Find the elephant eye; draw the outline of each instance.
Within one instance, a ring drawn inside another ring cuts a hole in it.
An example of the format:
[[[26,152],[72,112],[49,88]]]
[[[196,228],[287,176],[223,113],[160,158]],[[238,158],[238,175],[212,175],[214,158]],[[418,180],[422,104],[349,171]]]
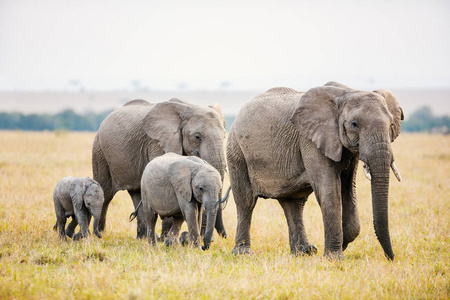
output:
[[[351,124],[353,128],[358,128],[358,122],[356,121],[352,121]]]
[[[204,187],[200,186],[197,188],[202,192],[203,192],[203,188]]]
[[[201,139],[202,139],[200,134],[198,133],[197,132],[194,136],[194,137],[197,141],[201,141]]]

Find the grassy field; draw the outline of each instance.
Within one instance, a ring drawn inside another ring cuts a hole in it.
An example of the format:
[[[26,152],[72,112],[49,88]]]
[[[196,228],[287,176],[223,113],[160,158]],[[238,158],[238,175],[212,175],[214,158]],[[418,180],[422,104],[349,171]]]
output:
[[[187,247],[167,248],[160,243],[156,249],[151,249],[145,240],[136,240],[136,222],[128,223],[128,217],[133,209],[131,200],[126,192],[118,192],[111,204],[103,240],[94,237],[78,242],[61,242],[52,228],[55,222],[52,192],[57,182],[66,175],[91,177],[91,148],[94,133],[38,132],[0,132],[0,299],[20,298],[95,299],[137,299],[158,298],[207,299],[211,298],[276,299],[306,298],[315,299],[339,298],[350,299],[395,299],[450,298],[450,176],[450,137],[422,135],[402,134],[393,145],[397,165],[404,179],[402,183],[391,180],[389,209],[391,236],[396,257],[394,262],[387,261],[375,236],[372,224],[372,214],[369,182],[360,169],[357,183],[362,231],[360,235],[345,251],[346,258],[341,261],[328,261],[322,257],[324,246],[322,217],[317,203],[312,195],[305,209],[305,224],[310,241],[318,247],[320,254],[310,257],[294,257],[289,254],[287,225],[281,208],[276,201],[260,199],[253,214],[252,241],[253,256],[232,256],[236,224],[236,210],[232,198],[224,211],[224,219],[229,237],[225,240],[216,236],[210,250],[205,252]]]

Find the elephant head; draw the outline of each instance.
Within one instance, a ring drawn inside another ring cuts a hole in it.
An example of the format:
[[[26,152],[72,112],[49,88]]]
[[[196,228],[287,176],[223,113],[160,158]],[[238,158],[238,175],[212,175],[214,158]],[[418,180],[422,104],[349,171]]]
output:
[[[394,255],[391,244],[388,221],[388,196],[390,167],[400,181],[400,175],[394,164],[394,156],[390,144],[399,135],[403,113],[396,99],[389,91],[381,90],[370,92],[352,90],[346,86],[335,82],[330,82],[324,86],[311,89],[304,94],[298,103],[291,119],[302,136],[311,140],[325,156],[336,162],[341,161],[344,148],[352,153],[357,154],[367,167],[372,179],[371,185],[374,226],[377,237],[387,257],[393,261]]]
[[[188,159],[179,161],[171,165],[169,172],[169,179],[173,186],[181,208],[183,210],[184,203],[193,201],[194,199],[203,205],[207,214],[206,229],[204,237],[204,244],[203,249],[208,249],[210,246],[216,218],[218,203],[220,203],[220,196],[222,188],[222,181],[219,172],[213,167],[197,158],[191,157]]]
[[[197,156],[205,160],[218,170],[223,180],[226,163],[224,148],[224,141],[226,134],[225,125],[225,121],[219,106],[215,105],[208,107],[196,105],[177,99],[171,99],[171,100],[157,104],[152,108],[144,119],[143,128],[147,135],[151,138],[158,141],[165,153],[172,152],[181,155],[188,155]]]
[[[100,238],[102,237],[98,229],[98,225],[101,212],[104,201],[104,196],[103,191],[99,184],[91,180],[84,180],[78,179],[71,185],[73,185],[70,191],[70,195],[73,203],[74,209],[78,210],[87,209],[91,214],[94,218],[93,228],[96,235]]]

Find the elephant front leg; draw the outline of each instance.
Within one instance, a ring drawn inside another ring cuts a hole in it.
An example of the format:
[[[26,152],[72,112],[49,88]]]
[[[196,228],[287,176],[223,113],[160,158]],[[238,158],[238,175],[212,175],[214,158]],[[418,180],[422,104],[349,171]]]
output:
[[[339,259],[343,258],[342,246],[343,244],[342,215],[342,208],[340,187],[332,184],[326,187],[322,187],[318,194],[316,191],[316,197],[319,201],[322,212],[325,235],[325,248],[324,255],[332,259]]]
[[[223,223],[222,205],[219,205],[217,212],[215,227],[216,230],[220,237],[227,238],[227,234]]]
[[[200,245],[199,218],[201,214],[201,206],[198,206],[196,202],[192,201],[187,205],[183,208],[183,215],[185,220],[187,224],[190,237],[190,241],[193,246],[195,247],[199,247]]]
[[[291,254],[295,255],[304,254],[312,255],[317,253],[317,247],[309,243],[303,222],[303,211],[307,198],[303,198],[299,199],[278,199],[278,200],[284,211],[286,219],[288,224],[289,234],[289,238]]]
[[[75,216],[80,227],[80,232],[75,235],[73,239],[76,240],[80,239],[81,237],[83,238],[87,238],[90,234],[88,226],[87,211],[83,210],[75,210]],[[80,234],[81,232],[81,236],[80,238]]]
[[[350,167],[347,170],[343,171],[341,176],[342,204],[342,214],[343,242],[343,251],[347,248],[348,244],[354,241],[360,232],[360,224],[356,191],[356,172],[358,164],[358,159],[357,157],[352,160]]]

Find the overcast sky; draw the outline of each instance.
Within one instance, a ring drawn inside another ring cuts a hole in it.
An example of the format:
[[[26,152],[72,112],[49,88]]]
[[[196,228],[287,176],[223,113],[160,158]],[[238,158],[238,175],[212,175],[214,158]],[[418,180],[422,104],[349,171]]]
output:
[[[195,89],[263,89],[275,86],[286,86],[303,89],[322,84],[329,80],[337,80],[356,88],[450,88],[450,0],[393,1],[331,1],[126,1],[0,0],[0,90],[62,90],[79,85],[88,90],[121,90],[139,85],[155,90],[180,88]]]

